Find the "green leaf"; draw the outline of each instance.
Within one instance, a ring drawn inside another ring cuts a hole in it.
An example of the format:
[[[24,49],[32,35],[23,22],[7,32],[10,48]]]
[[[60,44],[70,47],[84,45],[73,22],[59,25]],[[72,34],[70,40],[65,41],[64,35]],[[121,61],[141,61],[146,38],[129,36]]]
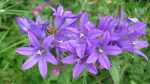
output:
[[[110,75],[111,75],[112,79],[114,82],[114,84],[119,84],[120,82],[120,78],[121,80],[120,75],[119,64],[117,62],[113,61],[112,63],[112,67],[109,71]]]

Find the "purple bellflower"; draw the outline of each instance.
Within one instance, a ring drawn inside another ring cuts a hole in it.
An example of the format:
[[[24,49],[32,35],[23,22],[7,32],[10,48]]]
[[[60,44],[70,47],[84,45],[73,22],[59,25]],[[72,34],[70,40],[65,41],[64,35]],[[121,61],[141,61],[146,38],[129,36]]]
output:
[[[148,46],[148,42],[140,38],[145,35],[145,27],[146,27],[145,23],[141,22],[137,19],[133,18],[129,18],[125,17],[125,13],[121,9],[118,16],[102,16],[98,19],[99,21],[97,25],[93,23],[89,20],[88,15],[87,13],[82,13],[74,14],[70,11],[64,11],[63,6],[59,6],[56,8],[51,7],[51,8],[53,12],[52,19],[50,22],[46,21],[44,21],[38,16],[38,12],[36,13],[35,11],[36,19],[37,20],[31,20],[24,17],[18,17],[16,18],[16,22],[22,32],[28,36],[29,42],[28,47],[22,47],[15,49],[18,54],[24,55],[28,57],[28,60],[22,65],[22,69],[25,70],[32,68],[36,63],[38,65],[40,74],[41,74],[42,78],[45,78],[47,74],[47,64],[50,63],[56,65],[57,65],[60,59],[62,63],[67,64],[72,64],[73,66],[72,72],[73,78],[77,78],[84,70],[86,70],[94,75],[98,73],[97,68],[99,67],[103,69],[107,69],[107,70],[111,68],[111,64],[109,58],[111,56],[116,56],[124,52],[134,53],[134,54],[142,56],[148,61],[148,57],[140,50]],[[55,66],[52,71],[55,76],[57,76],[60,74],[60,70],[58,66]],[[52,49],[54,51],[56,56],[55,56],[51,53]],[[41,11],[42,6],[41,4],[41,9],[39,5],[39,10],[37,11]]]
[[[87,60],[87,63],[97,63],[101,65],[99,66],[105,69],[110,69],[111,65],[110,61],[109,60],[109,55],[111,55],[115,56],[121,54],[119,53],[123,53],[122,52],[121,48],[116,45],[110,45],[106,43],[102,42],[98,42],[95,44],[93,44],[93,48],[92,46],[90,53],[91,51],[91,53]]]
[[[82,45],[86,45],[87,43],[88,46],[92,46],[92,44],[94,41],[95,37],[99,38],[97,37],[100,36],[102,33],[100,30],[96,29],[96,27],[93,23],[89,21],[88,16],[88,14],[87,13],[83,13],[80,18],[80,20],[78,26],[74,27],[70,27],[66,30],[68,30],[74,34],[75,38],[78,42],[78,43]]]
[[[70,40],[65,42],[64,42],[60,44],[60,47],[63,49],[67,50],[69,55],[62,60],[63,63],[66,64],[73,64],[74,66],[72,71],[73,71],[72,75],[73,73],[73,78],[77,78],[84,69],[87,69],[87,71],[95,75],[96,73],[97,75],[97,70],[95,65],[93,64],[95,63],[86,63],[86,61],[88,57],[88,52],[86,48],[84,49],[86,50],[81,50],[80,49],[80,53],[84,53],[82,55],[84,56],[79,56],[78,54],[79,52],[75,50],[78,48],[75,46],[78,46],[78,42],[77,44],[76,41],[72,40]]]
[[[125,17],[125,14],[122,9],[117,17],[113,16],[115,17],[109,16],[104,16],[100,18],[100,21],[98,27],[101,31],[104,31],[104,33],[102,37],[103,37],[104,41],[110,44],[116,45],[121,48],[124,52],[129,52],[142,56],[147,60],[148,60],[147,56],[139,50],[148,46],[148,42],[146,41],[137,40],[142,37],[141,36],[145,35],[145,25],[144,23],[137,20],[136,21],[132,19],[129,18],[129,19]]]
[[[39,39],[40,37],[40,39],[45,37],[46,35],[46,33],[45,32],[48,25],[49,24],[48,21],[43,21],[40,16],[37,16],[35,21],[33,21],[24,17],[18,17],[16,18],[16,22],[19,27],[21,31],[22,32],[26,34],[29,32],[27,31],[30,31],[34,33]]]
[[[70,11],[64,11],[64,10],[62,6],[58,6],[56,9],[52,8],[53,12],[53,20],[51,24],[49,25],[49,29],[47,30],[50,30],[49,33],[54,35],[55,39],[56,40],[61,42],[62,41],[70,39],[72,37],[71,34],[67,34],[69,33],[66,29],[69,27],[75,26],[78,18],[80,15],[80,13],[76,15],[75,15]]]
[[[54,36],[50,36],[46,37],[42,40],[37,39],[37,38],[32,32],[28,31],[28,36],[30,44],[30,46],[26,47],[17,48],[16,51],[19,54],[27,56],[29,59],[26,61],[25,62],[22,66],[22,69],[25,70],[29,69],[36,64],[38,64],[39,70],[42,77],[45,78],[47,74],[47,63],[50,63],[55,65],[59,63],[58,62],[54,56],[52,54],[49,49],[52,43],[54,38],[52,37]]]

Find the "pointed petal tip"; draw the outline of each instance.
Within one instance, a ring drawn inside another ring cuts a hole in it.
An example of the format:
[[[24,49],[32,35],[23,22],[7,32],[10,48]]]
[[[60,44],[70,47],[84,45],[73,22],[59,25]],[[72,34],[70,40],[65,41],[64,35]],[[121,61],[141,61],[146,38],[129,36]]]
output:
[[[150,59],[142,52],[138,50],[133,52],[135,53],[135,54],[139,56],[141,56],[147,61]]]
[[[48,58],[46,60],[50,63],[54,65],[60,64],[59,63],[58,61],[54,56],[50,55],[46,57]]]
[[[84,65],[82,64],[76,64],[73,69],[73,73],[72,74],[74,79],[78,78],[84,69]]]
[[[47,75],[47,64],[45,60],[40,60],[38,64],[39,71],[42,78],[45,79]]]
[[[21,68],[23,69],[21,70],[26,70],[31,68],[38,62],[38,58],[37,60],[36,56],[33,56],[31,57],[25,61]]]
[[[97,61],[98,57],[99,56],[95,53],[92,53],[88,58],[86,62],[89,63],[93,63]]]

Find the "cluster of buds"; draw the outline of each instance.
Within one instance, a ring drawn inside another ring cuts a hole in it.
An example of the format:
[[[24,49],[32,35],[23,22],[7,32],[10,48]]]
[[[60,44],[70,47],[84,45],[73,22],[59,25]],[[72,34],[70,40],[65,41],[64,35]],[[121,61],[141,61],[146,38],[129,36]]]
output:
[[[50,21],[44,21],[39,17],[41,16],[36,16],[36,20],[31,20],[24,17],[17,17],[16,22],[20,29],[27,37],[29,42],[28,41],[28,46],[17,48],[16,51],[19,54],[27,56],[28,60],[22,65],[22,69],[25,70],[29,69],[33,66],[37,64],[39,69],[39,71],[42,77],[45,78],[47,74],[47,64],[53,64],[55,67],[53,71],[56,75],[59,75],[59,71],[60,71],[58,66],[64,64],[69,64],[73,65],[72,74],[73,78],[75,78],[79,77],[81,72],[82,73],[85,69],[86,70],[90,73],[95,75],[97,74],[99,69],[104,69],[109,70],[111,67],[110,56],[117,56],[122,53],[125,52],[133,53],[133,54],[141,56],[148,60],[147,56],[139,50],[148,46],[148,42],[144,40],[142,40],[141,36],[145,35],[145,24],[134,18],[129,18],[125,17],[125,13],[121,10],[117,16],[100,16],[95,24],[88,19],[88,15],[86,12],[82,12],[75,14],[74,14],[70,11],[64,11],[63,7],[62,6],[58,6],[58,7],[52,9],[53,14],[52,15],[53,20],[49,22]]]

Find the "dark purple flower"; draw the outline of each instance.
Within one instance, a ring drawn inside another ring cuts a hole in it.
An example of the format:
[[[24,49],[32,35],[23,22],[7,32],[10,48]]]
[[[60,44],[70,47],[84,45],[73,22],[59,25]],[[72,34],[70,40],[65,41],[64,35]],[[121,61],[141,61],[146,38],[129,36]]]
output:
[[[56,59],[49,50],[53,40],[54,39],[53,36],[50,36],[46,37],[42,40],[37,39],[37,38],[32,32],[28,31],[28,36],[30,44],[30,46],[26,47],[17,48],[16,51],[18,54],[25,55],[29,58],[22,66],[22,69],[25,70],[30,69],[33,65],[38,64],[39,70],[42,77],[45,78],[47,74],[47,62],[50,63],[54,64],[54,65],[58,64],[58,61]]]

